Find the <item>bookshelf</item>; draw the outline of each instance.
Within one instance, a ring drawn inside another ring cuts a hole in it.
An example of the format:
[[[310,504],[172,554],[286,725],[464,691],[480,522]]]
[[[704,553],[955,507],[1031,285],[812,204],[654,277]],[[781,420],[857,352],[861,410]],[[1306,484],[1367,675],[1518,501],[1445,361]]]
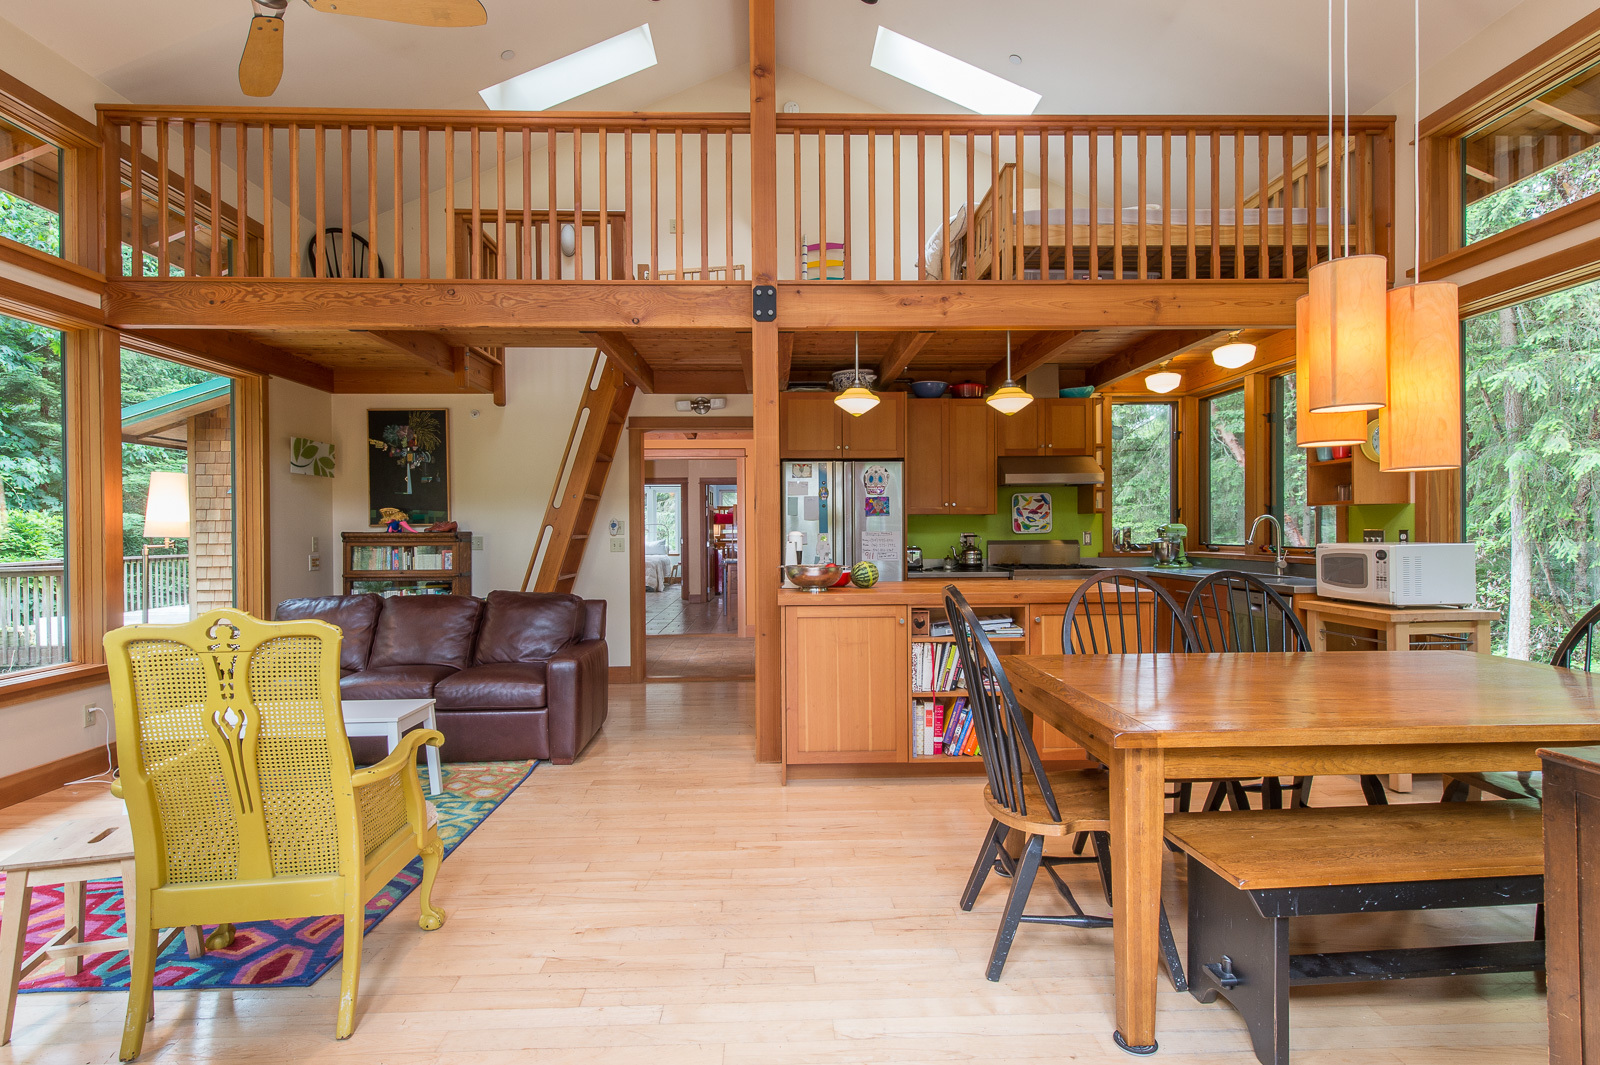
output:
[[[953,636],[940,631],[948,626],[947,614],[941,607],[913,611],[911,643],[910,756],[911,762],[968,763],[982,761],[979,753],[946,754],[943,747],[947,727],[960,727],[966,740],[962,749],[972,750],[976,743],[971,738],[970,716],[964,712],[968,695]],[[1022,653],[1027,649],[1026,609],[1022,607],[982,608],[975,611],[997,649],[1003,653]]]
[[[472,533],[464,531],[443,533],[381,533],[349,532],[342,534],[342,574],[345,594],[375,592],[381,595],[448,594],[470,595],[472,591]]]

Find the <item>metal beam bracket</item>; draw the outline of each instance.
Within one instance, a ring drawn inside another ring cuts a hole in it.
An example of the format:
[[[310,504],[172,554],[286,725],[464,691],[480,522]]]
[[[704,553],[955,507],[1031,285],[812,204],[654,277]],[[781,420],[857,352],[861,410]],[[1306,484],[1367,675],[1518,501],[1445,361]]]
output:
[[[758,322],[772,322],[776,320],[777,306],[777,291],[775,286],[769,285],[754,285],[753,290],[753,319]]]

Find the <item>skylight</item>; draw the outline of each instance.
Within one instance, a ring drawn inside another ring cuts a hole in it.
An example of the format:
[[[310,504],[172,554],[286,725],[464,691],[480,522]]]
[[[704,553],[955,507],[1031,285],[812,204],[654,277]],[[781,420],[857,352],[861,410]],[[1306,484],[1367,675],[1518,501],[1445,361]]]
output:
[[[871,66],[890,75],[978,113],[992,115],[1033,113],[1042,98],[1039,94],[926,45],[880,26],[877,33]]]
[[[485,102],[492,110],[537,111],[546,109],[656,65],[657,59],[649,26],[645,24],[479,91]]]

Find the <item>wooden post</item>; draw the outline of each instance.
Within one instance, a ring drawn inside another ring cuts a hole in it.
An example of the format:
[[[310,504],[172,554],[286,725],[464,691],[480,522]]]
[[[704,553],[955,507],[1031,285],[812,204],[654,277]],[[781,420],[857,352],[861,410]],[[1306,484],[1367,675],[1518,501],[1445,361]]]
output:
[[[782,748],[782,716],[780,671],[781,639],[776,577],[780,555],[779,385],[778,374],[779,328],[777,322],[754,322],[752,339],[753,443],[747,489],[756,504],[747,512],[756,515],[748,542],[747,584],[756,639],[756,737],[758,762],[780,761]],[[756,285],[777,284],[777,216],[776,193],[777,145],[775,98],[775,0],[749,0],[749,30],[752,282]]]

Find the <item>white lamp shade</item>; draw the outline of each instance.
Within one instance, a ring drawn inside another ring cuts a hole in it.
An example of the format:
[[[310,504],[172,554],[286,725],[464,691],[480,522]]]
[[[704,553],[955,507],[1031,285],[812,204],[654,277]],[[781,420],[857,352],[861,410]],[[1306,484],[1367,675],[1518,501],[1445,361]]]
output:
[[[1150,391],[1161,394],[1170,393],[1182,384],[1182,377],[1179,373],[1168,370],[1164,370],[1148,375],[1145,379],[1145,384]]]
[[[1380,255],[1355,255],[1322,263],[1309,270],[1309,378],[1299,384],[1309,392],[1309,409],[1314,412],[1341,412],[1379,409],[1385,404],[1387,381],[1387,258]]]
[[[1446,282],[1427,282],[1396,289],[1388,293],[1388,403],[1380,415],[1380,470],[1394,472],[1452,469],[1460,466],[1462,420],[1459,297],[1457,284]]]
[[[859,417],[877,406],[880,401],[878,396],[866,388],[857,385],[849,388],[835,396],[834,403],[853,417]]]
[[[1256,354],[1256,345],[1245,342],[1235,341],[1221,346],[1213,350],[1212,355],[1214,362],[1219,366],[1231,369],[1242,367],[1253,361]]]
[[[986,403],[1003,415],[1012,416],[1033,402],[1033,396],[1013,383],[1008,383],[986,399]]]
[[[1366,438],[1367,415],[1362,411],[1327,413],[1313,413],[1309,408],[1310,340],[1308,335],[1310,296],[1297,299],[1296,400],[1296,444],[1302,448],[1350,445],[1362,443]]]
[[[188,538],[190,534],[190,513],[187,474],[179,471],[158,471],[151,474],[147,499],[143,536],[147,538]]]

